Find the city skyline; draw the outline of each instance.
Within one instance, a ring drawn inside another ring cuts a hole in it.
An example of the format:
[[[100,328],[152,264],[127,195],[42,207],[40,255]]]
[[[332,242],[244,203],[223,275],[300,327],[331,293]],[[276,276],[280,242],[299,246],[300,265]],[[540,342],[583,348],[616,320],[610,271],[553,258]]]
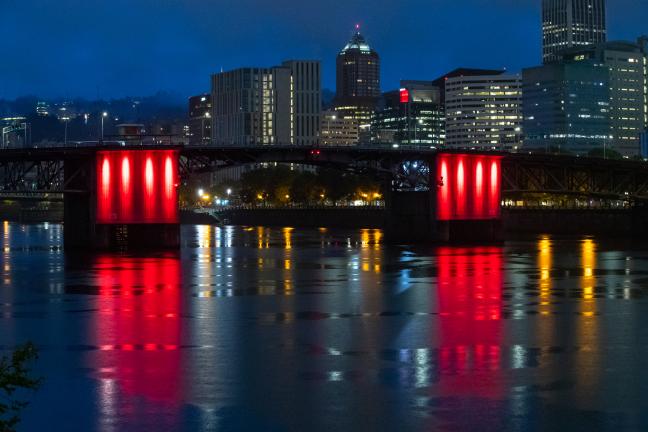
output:
[[[397,10],[387,2],[353,1],[342,10],[314,3],[306,5],[287,0],[268,6],[252,0],[240,2],[235,6],[206,6],[194,1],[168,1],[150,14],[151,1],[143,0],[136,7],[119,0],[103,6],[84,7],[74,0],[61,0],[51,12],[30,16],[29,11],[37,1],[10,2],[4,7],[0,43],[3,52],[12,52],[12,61],[0,69],[0,98],[12,98],[28,94],[46,97],[67,97],[106,98],[155,93],[160,90],[172,91],[186,96],[208,91],[210,73],[258,64],[269,66],[287,58],[322,60],[323,88],[335,89],[335,57],[358,21],[368,41],[383,58],[382,91],[396,88],[400,79],[431,79],[456,67],[506,68],[512,72],[541,63],[540,0],[487,2],[479,0],[456,2],[442,1],[431,3],[415,0],[404,2]],[[642,23],[648,19],[648,6],[635,0],[618,0],[608,7],[609,39],[633,39],[646,32]],[[109,25],[97,26],[92,23],[100,18]],[[50,9],[50,5],[38,5],[42,9]],[[64,12],[66,16],[51,20]],[[408,50],[401,49],[406,41]]]

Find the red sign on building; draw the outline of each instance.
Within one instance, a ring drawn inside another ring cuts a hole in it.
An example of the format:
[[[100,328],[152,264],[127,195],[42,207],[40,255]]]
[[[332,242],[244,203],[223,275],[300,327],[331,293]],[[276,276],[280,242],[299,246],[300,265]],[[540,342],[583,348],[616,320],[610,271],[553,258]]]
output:
[[[404,89],[400,89],[400,102],[403,104],[409,103],[410,101],[410,94],[408,89],[402,88]]]
[[[96,160],[97,166],[97,192],[96,223],[101,224],[172,224],[179,223],[178,197],[176,186],[178,173],[178,150],[107,150],[97,152]]]

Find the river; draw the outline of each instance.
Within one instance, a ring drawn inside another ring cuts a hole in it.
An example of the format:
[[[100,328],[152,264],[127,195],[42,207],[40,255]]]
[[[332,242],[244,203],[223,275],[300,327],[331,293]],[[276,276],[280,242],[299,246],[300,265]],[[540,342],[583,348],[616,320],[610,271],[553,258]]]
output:
[[[20,225],[5,222],[2,226],[2,277],[0,283],[0,354],[6,354],[18,344],[33,340],[41,353],[34,372],[45,379],[40,391],[26,394],[31,403],[22,416],[20,431],[136,431],[208,430],[221,431],[437,431],[646,430],[648,426],[648,300],[648,248],[590,238],[559,239],[541,236],[533,240],[483,246],[400,247],[383,245],[382,231],[236,227],[183,226],[183,246],[179,252],[141,255],[113,254],[70,254],[62,251],[62,225]]]

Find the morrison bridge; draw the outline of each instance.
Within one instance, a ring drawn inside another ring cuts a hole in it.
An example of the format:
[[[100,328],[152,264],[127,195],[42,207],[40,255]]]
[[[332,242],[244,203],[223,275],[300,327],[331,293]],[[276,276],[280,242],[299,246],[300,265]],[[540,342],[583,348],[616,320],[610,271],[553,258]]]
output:
[[[648,162],[629,160],[615,160],[559,155],[460,150],[405,148],[269,146],[187,146],[105,141],[56,147],[36,148],[11,148],[0,150],[0,199],[36,199],[47,196],[60,196],[64,203],[65,248],[106,248],[128,244],[153,247],[177,247],[180,243],[178,196],[178,183],[192,175],[247,164],[286,163],[328,167],[375,174],[389,186],[385,199],[386,220],[385,235],[397,241],[451,241],[458,237],[496,241],[501,235],[504,202],[531,195],[559,202],[562,198],[613,203],[642,216],[629,218],[644,227],[644,202],[648,201]],[[616,224],[620,222],[607,219],[601,223]]]

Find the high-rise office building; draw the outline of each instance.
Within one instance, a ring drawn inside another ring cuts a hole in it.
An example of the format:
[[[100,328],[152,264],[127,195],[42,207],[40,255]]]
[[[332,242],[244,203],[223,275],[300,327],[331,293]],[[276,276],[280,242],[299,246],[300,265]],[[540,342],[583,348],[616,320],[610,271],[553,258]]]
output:
[[[203,94],[195,96],[189,98],[189,143],[192,145],[207,145],[211,143],[212,127],[212,98],[211,94]]]
[[[322,108],[321,89],[321,66],[319,61],[290,60],[283,63],[281,67],[290,69],[290,121],[291,129],[290,144],[301,145],[315,145],[319,144],[320,126],[320,120]]]
[[[351,39],[337,56],[336,67],[336,96],[334,102],[334,110],[344,118],[356,120],[360,126],[361,139],[369,139],[369,129],[372,116],[381,93],[380,86],[380,58],[377,52],[371,48],[357,26],[356,31]]]
[[[593,150],[605,150],[611,144],[609,70],[605,65],[593,60],[564,62],[536,67],[523,70],[523,97],[522,108],[523,112],[524,148],[541,149],[545,151],[566,151],[581,155],[586,155]]]
[[[522,117],[521,110],[521,77],[517,75],[505,74],[502,70],[495,74],[484,74],[477,71],[466,69],[466,74],[451,74],[444,78],[445,84],[445,146],[453,148],[493,148],[505,150],[513,150],[520,146]]]
[[[439,87],[428,81],[401,81],[399,90],[384,93],[380,100],[371,124],[372,142],[380,144],[423,146],[424,147],[437,147],[442,145],[444,141],[444,120]]]
[[[648,125],[648,54],[646,50],[646,41],[643,37],[636,42],[616,41],[604,43],[592,47],[570,50],[566,52],[564,61],[593,61],[606,65],[609,71],[610,121],[612,140],[610,145],[624,156],[635,156],[640,154],[640,141],[641,135]]]
[[[280,66],[268,68],[244,68],[212,75],[212,142],[217,145],[251,146],[256,145],[317,145],[319,141],[321,104],[321,69],[319,61],[286,61]]]
[[[568,48],[594,45],[606,41],[606,0],[543,0],[542,7],[543,53],[543,62],[547,64],[561,60],[560,52]]]

